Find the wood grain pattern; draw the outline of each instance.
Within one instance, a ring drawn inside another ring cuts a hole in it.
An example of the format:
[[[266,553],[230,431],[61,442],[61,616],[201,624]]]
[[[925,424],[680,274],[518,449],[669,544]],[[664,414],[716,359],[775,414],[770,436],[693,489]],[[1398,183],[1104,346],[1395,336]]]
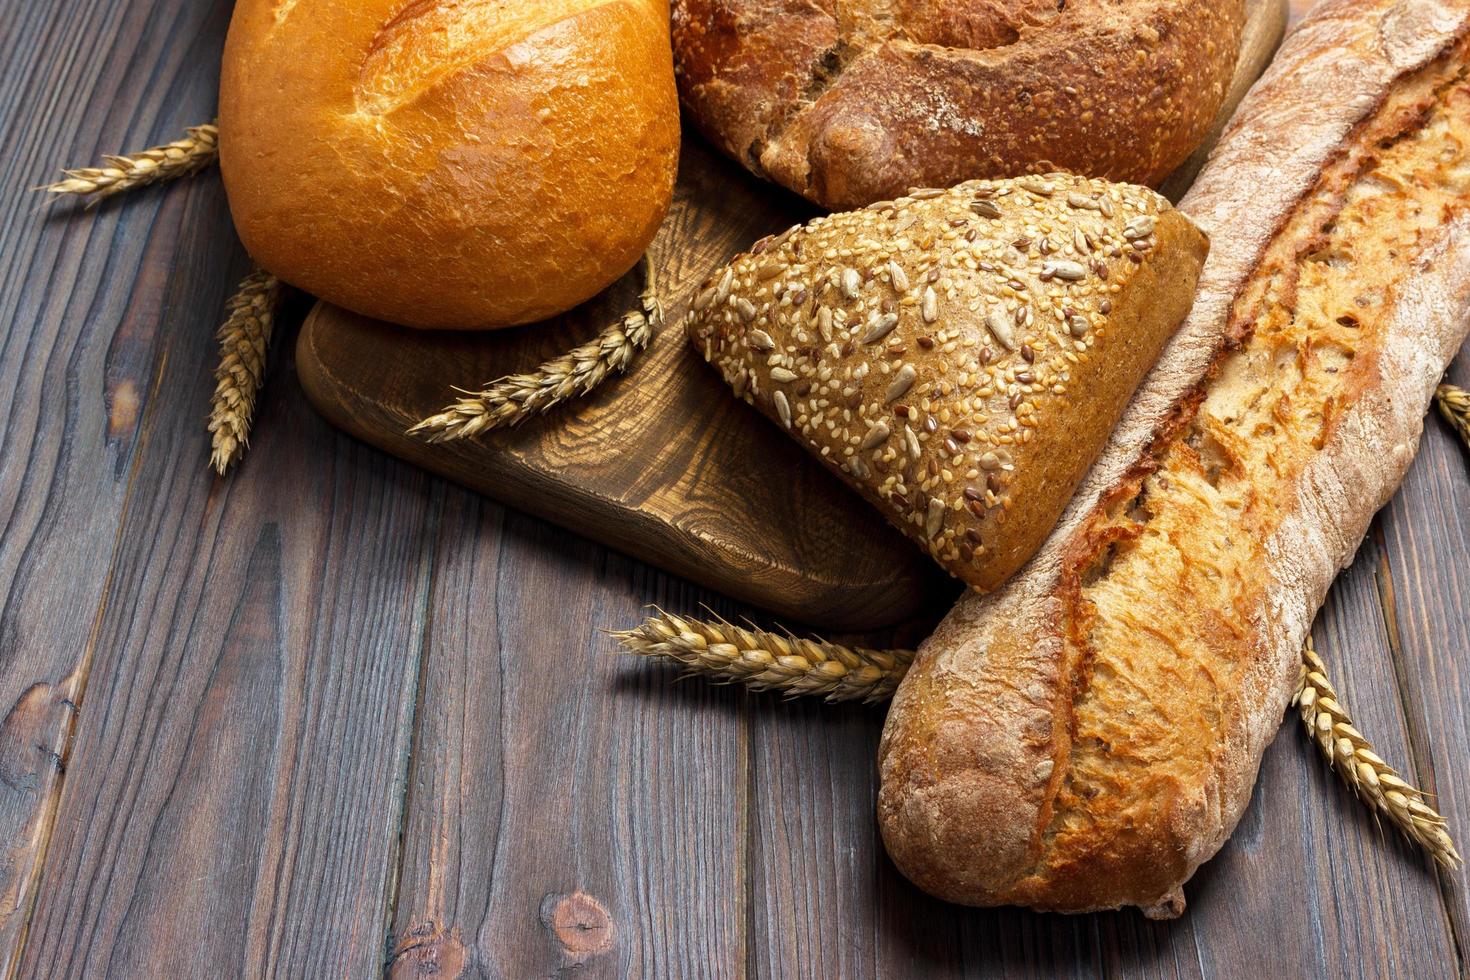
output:
[[[228,0],[0,1],[0,317],[0,844],[0,953],[11,976],[733,977],[1171,977],[1258,980],[1263,976],[1463,977],[1470,910],[1463,878],[1444,877],[1363,811],[1289,724],[1267,754],[1255,798],[1235,838],[1189,887],[1190,913],[1175,923],[1149,923],[1132,913],[1069,918],[949,907],[922,896],[892,869],[875,834],[873,758],[882,709],[834,708],[673,682],[673,671],[619,657],[601,630],[629,625],[645,603],[739,617],[751,609],[417,470],[330,428],[310,411],[297,385],[288,343],[273,363],[253,451],[232,481],[208,476],[205,432],[213,326],[246,261],[230,235],[219,181],[209,176],[84,213],[42,209],[30,191],[60,165],[164,139],[209,116]],[[1315,634],[1346,699],[1383,754],[1436,792],[1460,841],[1470,840],[1470,692],[1465,557],[1470,540],[1470,455],[1432,418],[1416,466],[1331,596]],[[921,627],[872,641],[914,642]]]
[[[636,289],[628,282],[556,322],[479,336],[406,332],[321,304],[300,335],[298,359],[311,401],[333,422],[374,445],[494,497],[735,598],[826,629],[870,629],[934,613],[955,593],[926,558],[785,435],[733,398],[685,342],[679,324],[696,287],[715,268],[758,238],[811,217],[811,205],[746,174],[695,137],[685,139],[675,204],[652,250],[669,324],[627,375],[587,400],[511,431],[434,446],[404,434],[409,425],[438,410],[453,396],[451,385],[470,388],[503,374],[527,369],[587,338],[633,303]],[[1254,1],[1227,110],[1234,107],[1277,48],[1286,18],[1285,0]],[[1204,160],[1203,149],[1165,187],[1177,199]]]
[[[128,208],[103,208],[88,220],[72,223],[64,209],[48,210],[29,189],[49,179],[59,161],[94,159],[100,146],[145,145],[155,132],[178,130],[213,113],[209,65],[196,65],[189,39],[222,31],[222,10],[206,4],[143,6],[70,4],[59,7],[3,2],[0,13],[0,157],[7,162],[0,175],[0,411],[0,711],[0,960],[5,975],[14,971],[52,826],[75,719],[94,659],[98,610],[115,572],[114,557],[135,469],[147,444],[142,419],[152,406],[160,362],[167,357],[169,334],[195,324],[190,307],[217,303],[227,249],[190,253],[186,244],[192,204],[218,200],[218,183],[208,178],[175,197],[145,196]],[[139,68],[178,80],[174,94],[137,84]],[[194,273],[175,279],[165,271],[176,266]]]

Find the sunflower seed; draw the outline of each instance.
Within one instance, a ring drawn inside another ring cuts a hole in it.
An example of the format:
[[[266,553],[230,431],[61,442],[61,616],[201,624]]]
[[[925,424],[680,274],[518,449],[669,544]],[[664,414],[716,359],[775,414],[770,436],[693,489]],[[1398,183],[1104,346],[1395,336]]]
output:
[[[871,344],[879,342],[895,329],[899,319],[897,313],[889,313],[883,314],[875,313],[869,320],[867,330],[860,340],[865,344]]]
[[[1021,187],[1031,193],[1045,197],[1050,197],[1055,189],[1054,185],[1045,182],[1038,179],[1023,179],[1018,182]]]
[[[934,323],[938,317],[937,296],[932,286],[926,286],[921,297],[921,317],[925,323]]]
[[[907,293],[910,288],[910,282],[907,275],[901,267],[895,261],[890,260],[888,264],[888,269],[892,286],[895,291],[901,293]]]
[[[1068,193],[1067,200],[1068,205],[1074,208],[1088,210],[1098,210],[1099,206],[1096,200],[1076,192]]]
[[[756,272],[758,279],[763,281],[772,278],[781,272],[786,266],[782,261],[775,259],[771,259],[760,264],[757,268]]]
[[[992,201],[988,199],[980,199],[972,202],[970,206],[971,210],[977,214],[983,217],[994,219],[1000,218],[1002,213],[1000,208]]]
[[[905,364],[897,373],[885,393],[884,406],[889,405],[901,398],[911,389],[916,379],[917,373],[915,367]]]
[[[905,425],[903,437],[905,448],[910,458],[916,461],[920,458],[921,448],[917,435],[910,426]]]
[[[1016,350],[1017,344],[1013,325],[999,309],[993,309],[985,315],[985,324],[987,328],[1000,344],[1008,350]]]
[[[1071,335],[1075,338],[1080,338],[1086,335],[1090,326],[1086,318],[1076,313],[1071,313],[1066,316],[1066,324]]]
[[[747,336],[748,346],[759,352],[766,353],[775,349],[775,343],[772,337],[762,329],[750,330]]]
[[[876,448],[886,442],[891,433],[889,428],[884,422],[878,422],[869,429],[859,446],[860,451],[868,451]]]
[[[712,286],[700,292],[692,304],[694,312],[702,312],[708,308],[713,302],[716,292],[716,288]]]
[[[944,194],[946,190],[939,188],[916,188],[909,191],[908,196],[915,200],[926,200],[936,198]]]
[[[858,297],[861,284],[861,277],[856,270],[849,268],[843,270],[841,277],[841,283],[840,287],[843,294],[848,300],[853,300]]]
[[[932,539],[938,535],[942,528],[945,511],[945,504],[940,498],[931,498],[927,509],[925,529],[927,537]]]
[[[1002,464],[1000,457],[993,451],[987,451],[980,456],[979,463],[981,468],[988,471],[999,470]]]
[[[1058,260],[1044,264],[1042,276],[1049,276],[1068,281],[1079,281],[1086,277],[1086,268],[1079,263],[1068,260]]]
[[[817,315],[817,323],[819,331],[824,341],[831,342],[832,320],[832,312],[830,308],[824,306],[819,309]]]
[[[1098,209],[1105,218],[1112,218],[1114,215],[1114,208],[1112,202],[1105,193],[1098,199]]]
[[[773,394],[773,400],[780,420],[784,426],[789,430],[792,426],[792,415],[789,403],[784,393],[778,390]]]
[[[770,376],[773,381],[783,383],[787,383],[796,380],[798,376],[793,372],[786,368],[780,366],[771,369]]]
[[[1134,218],[1125,225],[1123,232],[1125,238],[1130,242],[1147,237],[1153,233],[1156,227],[1156,220],[1150,215],[1141,215]]]
[[[756,307],[748,300],[743,297],[737,297],[734,304],[736,309],[742,320],[748,323],[752,321],[756,318],[757,312]]]

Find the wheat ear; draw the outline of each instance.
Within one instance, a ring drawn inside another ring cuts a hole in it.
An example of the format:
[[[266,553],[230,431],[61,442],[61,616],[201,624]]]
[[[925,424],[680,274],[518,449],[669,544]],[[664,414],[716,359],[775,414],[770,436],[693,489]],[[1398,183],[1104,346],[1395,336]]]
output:
[[[1305,728],[1330,764],[1363,802],[1383,814],[1411,840],[1427,850],[1438,863],[1449,869],[1460,868],[1462,860],[1445,828],[1445,819],[1428,804],[1422,791],[1405,782],[1397,771],[1376,754],[1364,736],[1356,729],[1326,676],[1326,668],[1309,639],[1303,649],[1300,688],[1294,700]]]
[[[739,683],[758,691],[775,689],[789,696],[816,695],[831,701],[878,702],[890,698],[912,661],[912,651],[882,651],[858,648],[744,628],[723,621],[701,622],[659,611],[635,629],[613,633],[625,650],[638,655],[667,658],[681,663],[689,675],[702,675],[723,683]]]
[[[218,129],[213,123],[189,128],[186,137],[168,144],[125,155],[106,155],[105,166],[64,170],[66,178],[41,189],[55,195],[86,197],[89,206],[116,194],[155,183],[191,175],[215,163],[218,156]]]
[[[411,427],[407,433],[424,437],[432,443],[471,437],[493,429],[512,426],[568,400],[585,395],[600,385],[609,375],[625,371],[663,323],[663,312],[657,296],[652,266],[646,256],[638,263],[646,279],[638,309],[626,312],[595,339],[541,365],[531,373],[506,376],[492,382],[479,392],[463,392],[467,396]]]
[[[1452,384],[1442,383],[1437,388],[1434,400],[1442,417],[1455,429],[1468,448],[1470,448],[1470,392]]]
[[[217,332],[221,357],[215,371],[216,384],[208,426],[212,439],[211,465],[222,476],[241,459],[247,446],[258,394],[264,379],[267,353],[272,336],[283,291],[282,283],[268,272],[257,268],[245,278],[227,304],[227,317]]]
[[[638,627],[613,634],[625,650],[635,654],[672,659],[684,666],[687,674],[705,676],[717,682],[738,682],[757,690],[779,690],[788,696],[820,695],[831,701],[881,701],[890,697],[913,662],[914,652],[899,650],[875,651],[737,627],[723,621],[707,622],[680,617],[660,611]],[[1380,812],[1448,869],[1458,868],[1463,862],[1445,828],[1445,819],[1430,806],[1421,791],[1405,782],[1373,749],[1353,725],[1326,676],[1326,668],[1309,640],[1303,646],[1299,689],[1294,699],[1308,735],[1361,800]]]

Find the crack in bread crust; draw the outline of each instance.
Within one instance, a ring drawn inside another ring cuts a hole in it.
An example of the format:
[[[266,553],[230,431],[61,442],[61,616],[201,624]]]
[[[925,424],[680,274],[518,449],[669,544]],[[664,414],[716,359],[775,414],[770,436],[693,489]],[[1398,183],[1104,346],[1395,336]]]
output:
[[[548,27],[601,4],[605,0],[542,0],[530,5],[507,0],[413,0],[405,5],[377,32],[366,52],[356,90],[359,110],[372,115],[383,115],[413,100],[420,93],[490,57],[501,57],[504,50]]]

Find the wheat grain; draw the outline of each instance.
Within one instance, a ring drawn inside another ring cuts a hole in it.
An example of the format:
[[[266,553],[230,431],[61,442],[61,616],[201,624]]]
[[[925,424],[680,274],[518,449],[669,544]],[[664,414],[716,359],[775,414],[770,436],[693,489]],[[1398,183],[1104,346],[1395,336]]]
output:
[[[701,622],[659,611],[635,629],[613,633],[625,650],[638,655],[667,658],[682,663],[688,674],[706,676],[719,682],[739,683],[758,691],[775,689],[789,696],[816,695],[831,701],[878,702],[890,698],[914,658],[912,651],[882,651],[852,647],[740,627],[723,621]]]
[[[1297,707],[1305,729],[1332,766],[1362,801],[1383,814],[1410,839],[1428,851],[1438,863],[1450,869],[1460,868],[1462,860],[1445,828],[1445,819],[1429,805],[1423,793],[1403,780],[1396,770],[1375,753],[1367,740],[1353,725],[1350,717],[1327,678],[1325,665],[1315,651],[1309,638],[1302,652],[1301,683],[1293,702]]]
[[[269,273],[257,268],[241,282],[239,289],[227,304],[227,318],[217,332],[220,348],[220,360],[215,371],[216,384],[208,426],[212,443],[211,464],[221,476],[241,459],[247,446],[258,394],[263,383],[267,355],[283,290],[281,282]]]
[[[1457,432],[1468,448],[1470,448],[1470,392],[1452,384],[1443,383],[1438,386],[1435,395],[1435,402],[1441,415]]]
[[[87,197],[89,206],[116,194],[152,184],[191,175],[215,163],[218,156],[218,129],[213,123],[189,128],[186,137],[168,144],[125,155],[104,156],[105,166],[64,170],[66,179],[41,188],[53,195]]]
[[[432,443],[471,437],[493,429],[512,426],[564,402],[591,392],[611,374],[624,372],[662,324],[663,315],[650,262],[646,256],[638,263],[645,276],[645,288],[640,297],[640,309],[628,311],[595,339],[541,365],[531,373],[505,376],[449,405],[439,413],[423,419],[408,430],[409,434],[423,436]]]

